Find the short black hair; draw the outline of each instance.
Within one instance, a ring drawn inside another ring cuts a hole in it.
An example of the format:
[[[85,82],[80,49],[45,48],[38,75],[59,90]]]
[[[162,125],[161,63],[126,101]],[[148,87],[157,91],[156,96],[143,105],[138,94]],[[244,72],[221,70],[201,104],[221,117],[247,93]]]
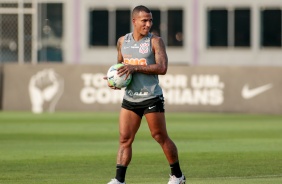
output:
[[[137,6],[133,9],[132,13],[132,17],[135,13],[138,13],[142,11],[146,12],[147,13],[151,13],[150,8],[149,10],[146,6],[140,5],[138,6]]]

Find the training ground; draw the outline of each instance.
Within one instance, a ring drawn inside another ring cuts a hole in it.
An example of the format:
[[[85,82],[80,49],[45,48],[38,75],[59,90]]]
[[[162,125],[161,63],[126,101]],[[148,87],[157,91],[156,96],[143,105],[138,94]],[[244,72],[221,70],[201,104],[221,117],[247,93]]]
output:
[[[118,143],[118,113],[54,113],[38,114],[14,112],[0,112],[0,184],[105,184],[115,176],[115,166]],[[187,178],[188,184],[282,184],[282,115],[253,115],[231,114],[211,114],[167,113],[167,128],[171,137],[177,145],[182,169]],[[143,121],[133,146],[133,156],[132,161],[128,169],[126,181],[129,184],[162,184],[167,183],[170,171],[166,160],[159,145],[151,137],[145,120]]]

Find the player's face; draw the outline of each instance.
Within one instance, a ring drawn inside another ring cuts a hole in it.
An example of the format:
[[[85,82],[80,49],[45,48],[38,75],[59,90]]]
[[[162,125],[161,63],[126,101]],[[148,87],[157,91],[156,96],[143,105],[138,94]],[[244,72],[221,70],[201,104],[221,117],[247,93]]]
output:
[[[142,11],[137,14],[139,15],[136,15],[133,19],[133,23],[135,31],[142,35],[144,35],[144,36],[148,34],[153,24],[152,19],[153,21],[152,15],[151,13],[147,13],[143,11]]]

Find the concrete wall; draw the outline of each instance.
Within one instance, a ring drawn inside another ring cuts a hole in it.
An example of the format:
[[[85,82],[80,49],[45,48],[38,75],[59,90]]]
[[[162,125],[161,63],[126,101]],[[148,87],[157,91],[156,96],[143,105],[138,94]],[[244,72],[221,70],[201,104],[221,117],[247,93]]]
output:
[[[160,83],[164,91],[166,103],[166,111],[171,112],[222,112],[255,113],[282,114],[282,100],[281,96],[282,88],[282,67],[201,67],[169,66],[168,74],[160,77]],[[124,90],[119,91],[108,88],[106,82],[102,77],[105,76],[109,66],[47,64],[33,65],[25,64],[27,65],[6,64],[3,68],[4,78],[2,106],[4,111],[31,111],[36,112],[75,111],[116,111],[120,109],[120,105]]]

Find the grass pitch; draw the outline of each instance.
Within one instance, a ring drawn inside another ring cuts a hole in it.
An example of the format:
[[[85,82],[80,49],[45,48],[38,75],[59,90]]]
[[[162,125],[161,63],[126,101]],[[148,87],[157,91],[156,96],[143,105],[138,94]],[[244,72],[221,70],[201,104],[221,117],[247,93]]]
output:
[[[105,184],[115,176],[115,163],[118,144],[118,113],[60,113],[35,115],[30,113],[0,112],[0,184]],[[166,113],[167,125],[170,136],[176,144],[179,152],[181,167],[187,178],[187,184],[282,184],[282,116],[274,115],[203,114]],[[127,172],[126,183],[131,184],[162,184],[168,182],[169,167],[160,147],[151,137],[146,122],[143,121],[133,145],[133,158]]]

